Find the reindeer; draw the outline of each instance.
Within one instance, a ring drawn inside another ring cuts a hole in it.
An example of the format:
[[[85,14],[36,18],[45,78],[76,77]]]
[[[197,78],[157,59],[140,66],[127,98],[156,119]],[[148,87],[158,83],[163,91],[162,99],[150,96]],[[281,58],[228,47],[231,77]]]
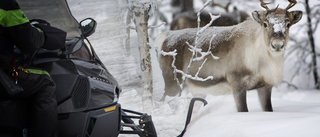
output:
[[[211,26],[230,26],[238,24],[248,19],[249,15],[245,12],[244,11],[240,11],[235,7],[233,11],[234,12],[229,12],[229,6],[231,3],[230,1],[226,6],[222,6],[222,5],[216,3],[212,3],[211,7],[220,7],[226,11],[226,13],[222,13],[220,18],[214,20]],[[190,11],[184,11],[180,13],[175,14],[172,21],[170,26],[170,30],[178,30],[188,28],[196,28],[197,26],[197,13],[192,10]],[[211,17],[209,13],[201,13],[200,16],[201,21],[200,23],[200,27],[202,27],[209,23],[211,21]]]
[[[188,28],[196,28],[197,26],[197,13],[196,13],[193,11],[186,11],[188,12],[183,12],[176,15],[173,19],[170,26],[170,30],[178,30]],[[244,21],[249,17],[245,12],[239,11],[235,11],[230,13],[225,13],[221,14],[221,17],[213,21],[214,22],[210,25],[213,26],[230,26],[238,24]],[[200,23],[200,27],[202,27],[209,23],[211,21],[211,17],[210,14],[206,13],[201,13],[200,16],[201,21]]]
[[[214,76],[213,80],[209,80],[205,82],[200,82],[189,79],[186,80],[186,84],[189,91],[196,86],[197,90],[192,93],[200,92],[199,89],[208,90],[212,93],[218,92],[221,90],[232,91],[238,112],[248,112],[246,97],[247,90],[257,89],[259,100],[264,111],[273,111],[271,100],[271,91],[273,86],[277,85],[282,81],[284,54],[288,41],[289,28],[301,20],[302,15],[302,11],[287,11],[296,4],[296,0],[287,0],[291,3],[284,9],[277,8],[270,10],[267,6],[267,4],[260,0],[262,7],[266,9],[261,11],[253,11],[252,16],[254,20],[248,20],[235,26],[225,27],[211,27],[205,30],[198,38],[198,47],[205,51],[211,46],[210,52],[220,59],[215,59],[210,56],[206,56],[207,60],[198,76],[201,77]],[[162,51],[167,52],[177,50],[175,66],[179,69],[185,72],[192,55],[185,43],[195,44],[196,29],[185,29],[174,31],[166,32],[157,37],[156,44]],[[173,69],[171,66],[173,59],[171,56],[165,56],[160,54],[158,59],[165,83],[165,91],[164,95],[174,96],[178,94],[180,90],[174,78]],[[189,70],[189,74],[193,75],[197,72],[203,61],[194,62]],[[215,87],[219,89],[214,91],[209,89]],[[177,73],[177,77],[181,80],[181,75]]]

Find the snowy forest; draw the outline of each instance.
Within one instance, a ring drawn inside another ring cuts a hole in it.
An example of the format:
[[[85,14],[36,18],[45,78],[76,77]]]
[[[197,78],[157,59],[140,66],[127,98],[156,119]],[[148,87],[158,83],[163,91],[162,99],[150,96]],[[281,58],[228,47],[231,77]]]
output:
[[[98,24],[96,32],[89,38],[98,55],[110,72],[118,81],[122,89],[119,101],[123,108],[127,108],[147,113],[151,115],[159,137],[169,137],[178,136],[184,127],[190,101],[195,95],[183,90],[184,82],[177,80],[177,84],[181,87],[178,95],[171,97],[163,97],[164,91],[164,81],[158,60],[158,54],[175,56],[174,53],[163,52],[156,47],[155,39],[164,32],[193,27],[198,29],[199,33],[213,26],[230,26],[238,24],[246,20],[252,20],[252,12],[256,10],[265,10],[260,4],[260,0],[116,0],[67,0],[72,13],[78,21],[88,17],[94,18]],[[264,112],[261,108],[256,90],[247,92],[248,113],[238,113],[232,94],[220,95],[209,94],[202,97],[208,101],[208,105],[204,106],[196,103],[191,121],[184,136],[189,137],[209,137],[213,136],[230,137],[255,137],[259,136],[274,137],[299,137],[304,136],[313,137],[320,136],[319,124],[320,120],[320,32],[320,0],[297,0],[297,4],[288,11],[299,10],[303,12],[302,20],[290,27],[289,38],[285,54],[282,80],[280,84],[272,88],[272,98],[273,112]],[[286,0],[264,0],[270,9],[279,8],[284,9],[290,2]],[[176,73],[184,75],[186,79],[196,79],[204,81],[213,77],[204,77],[192,76],[185,72],[176,72],[181,70],[175,69]],[[215,58],[219,58],[206,51],[201,51],[189,44],[191,49],[204,56],[211,56]],[[180,23],[183,19],[189,23]],[[228,21],[218,21],[224,19]],[[199,16],[201,20],[197,21]]]

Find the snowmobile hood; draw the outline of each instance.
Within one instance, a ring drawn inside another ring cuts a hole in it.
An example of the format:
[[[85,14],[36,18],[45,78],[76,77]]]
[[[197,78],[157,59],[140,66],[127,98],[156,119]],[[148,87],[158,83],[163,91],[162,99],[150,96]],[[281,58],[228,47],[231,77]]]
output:
[[[61,29],[67,32],[67,39],[71,39],[76,37],[80,37],[82,33],[81,34],[80,26],[76,19],[73,17],[71,13],[68,5],[66,1],[67,0],[17,0],[18,4],[19,3],[20,7],[28,18],[31,20],[32,19],[41,19],[45,20],[51,24],[51,26]]]

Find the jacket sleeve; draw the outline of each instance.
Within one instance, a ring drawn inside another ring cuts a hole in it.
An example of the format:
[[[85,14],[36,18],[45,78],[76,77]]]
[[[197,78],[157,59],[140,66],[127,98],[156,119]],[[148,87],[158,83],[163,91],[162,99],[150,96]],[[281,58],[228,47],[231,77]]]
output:
[[[44,34],[42,30],[33,26],[29,23],[29,19],[25,16],[23,12],[20,8],[18,4],[15,0],[0,0],[0,25],[5,28],[6,31],[9,36],[9,40],[21,50],[24,52],[31,53],[42,46],[44,44],[45,38]]]
[[[28,23],[26,23],[14,27],[10,27],[7,29],[9,34],[9,36],[14,45],[16,45],[19,49],[23,51],[23,52],[32,53],[36,50],[43,46],[45,39],[43,32],[39,29],[36,28],[32,26]]]
[[[66,39],[66,37],[67,33],[64,31],[54,27],[50,26],[51,25],[47,22],[43,20],[39,19],[35,19],[38,21],[41,21],[37,24],[33,24],[38,28],[39,28],[43,31],[45,36],[45,40],[43,45],[42,48],[50,50],[60,49],[64,47]],[[40,23],[42,22],[46,22],[47,23]]]

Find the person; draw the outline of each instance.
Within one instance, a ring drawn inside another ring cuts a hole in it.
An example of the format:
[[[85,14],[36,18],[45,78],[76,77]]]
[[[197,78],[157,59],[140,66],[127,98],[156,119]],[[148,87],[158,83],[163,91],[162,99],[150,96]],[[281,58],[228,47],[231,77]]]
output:
[[[0,69],[7,73],[19,85],[23,88],[23,91],[13,95],[8,95],[5,89],[0,83],[0,98],[17,99],[26,99],[30,101],[31,109],[30,122],[28,126],[28,137],[50,137],[57,136],[57,105],[54,92],[55,90],[55,83],[46,71],[39,69],[33,69],[23,68],[28,66],[22,67],[15,63],[14,46],[21,50],[25,54],[33,55],[37,49],[42,48],[53,49],[52,46],[64,46],[66,36],[65,32],[50,26],[50,24],[42,20],[34,25],[32,25],[27,17],[20,8],[16,0],[0,0]]]

